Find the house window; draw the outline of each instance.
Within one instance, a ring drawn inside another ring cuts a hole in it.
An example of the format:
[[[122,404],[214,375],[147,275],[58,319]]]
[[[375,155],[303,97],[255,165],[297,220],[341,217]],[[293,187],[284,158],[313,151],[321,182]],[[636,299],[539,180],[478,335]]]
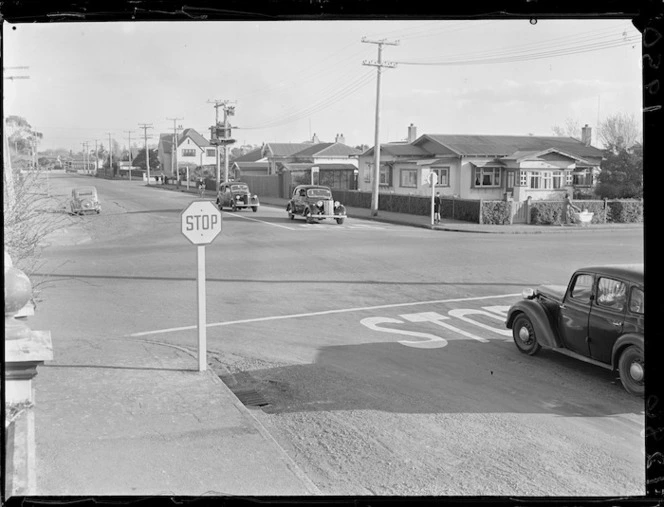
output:
[[[500,186],[500,168],[475,168],[475,177],[474,181],[475,183],[474,187],[496,187]]]
[[[196,150],[194,149],[183,149],[182,152],[182,157],[195,157],[196,153]]]
[[[540,173],[536,172],[531,172],[530,175],[530,188],[535,189],[537,189],[542,188],[541,175]]]
[[[206,149],[206,156],[209,157],[215,157],[215,149]]]
[[[579,172],[574,173],[570,173],[572,177],[572,184],[580,186],[591,186],[593,177],[591,172],[588,170],[584,170]]]
[[[519,171],[519,186],[523,187],[527,187],[528,183],[528,172],[526,171]]]
[[[417,187],[417,169],[402,169],[400,172],[400,187],[406,187],[410,188]]]
[[[566,174],[566,184],[568,185],[572,185],[573,181],[573,176],[571,171],[568,171]]]
[[[563,188],[563,172],[561,171],[553,171],[553,188]]]
[[[438,181],[437,186],[450,187],[449,180],[449,167],[444,167],[442,168],[432,168],[430,172],[436,173],[438,177]]]
[[[380,168],[380,175],[379,184],[385,186],[392,186],[391,169],[390,167],[384,166]]]

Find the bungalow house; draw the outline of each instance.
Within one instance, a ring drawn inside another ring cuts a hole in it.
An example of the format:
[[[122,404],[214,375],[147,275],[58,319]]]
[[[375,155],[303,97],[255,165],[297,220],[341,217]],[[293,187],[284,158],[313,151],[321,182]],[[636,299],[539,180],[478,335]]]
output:
[[[264,145],[264,153],[268,154],[266,158],[277,173],[289,172],[291,176],[291,181],[295,184],[313,181],[318,184],[340,189],[357,189],[356,181],[358,168],[357,158],[361,151],[346,145],[342,134],[337,134],[334,142],[320,142],[283,145]],[[279,156],[274,156],[278,149]]]
[[[438,177],[437,191],[443,196],[454,196],[467,199],[501,199],[509,195],[516,201],[551,199],[562,199],[563,193],[577,189],[591,189],[599,172],[603,152],[590,145],[591,128],[586,125],[582,130],[582,140],[569,137],[481,135],[442,135],[426,134],[416,138],[416,129],[411,123],[407,142],[381,144],[380,163],[380,189],[397,194],[430,195],[429,173],[436,173]],[[370,148],[359,156],[359,189],[371,192],[375,149]]]
[[[268,175],[269,163],[266,157],[263,156],[263,148],[258,148],[238,157],[231,161],[230,170],[231,174],[236,175],[236,179],[242,179],[243,176]]]
[[[216,148],[206,139],[195,130],[191,128],[187,128],[178,136],[175,154],[175,162],[179,169],[200,167],[216,169]],[[161,166],[167,174],[175,175],[175,166],[172,159],[173,151],[173,142],[174,134],[170,133],[162,133],[159,138],[158,151],[158,156]]]

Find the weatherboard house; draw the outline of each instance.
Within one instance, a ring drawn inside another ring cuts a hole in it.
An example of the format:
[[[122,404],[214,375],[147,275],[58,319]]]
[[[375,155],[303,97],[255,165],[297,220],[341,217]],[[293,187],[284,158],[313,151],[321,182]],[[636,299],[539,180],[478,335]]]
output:
[[[586,125],[582,130],[581,140],[570,137],[485,135],[448,135],[426,134],[416,137],[416,127],[410,124],[407,141],[381,144],[379,181],[380,191],[408,195],[431,195],[430,174],[435,172],[438,177],[437,191],[443,196],[471,199],[499,200],[508,196],[518,202],[528,200],[562,200],[566,192],[591,189],[596,181],[603,155],[601,150],[590,145],[591,128]],[[359,190],[371,192],[374,162],[374,149],[370,148],[359,156]]]
[[[211,168],[216,168],[216,150],[213,145],[193,128],[186,128],[178,135],[175,153],[177,168],[182,169],[188,167],[191,169],[197,167]],[[168,175],[175,175],[175,166],[172,158],[174,133],[162,133],[159,138],[158,149],[158,157],[164,172]]]

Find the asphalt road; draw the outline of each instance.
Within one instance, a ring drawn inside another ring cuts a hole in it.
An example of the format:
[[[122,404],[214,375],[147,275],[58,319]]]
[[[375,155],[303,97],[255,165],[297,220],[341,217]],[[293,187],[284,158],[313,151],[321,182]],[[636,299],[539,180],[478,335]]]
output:
[[[505,311],[525,287],[548,283],[565,284],[573,270],[587,264],[643,262],[643,232],[638,230],[584,234],[493,235],[447,232],[347,219],[343,225],[289,220],[283,209],[263,206],[257,211],[223,212],[223,232],[206,250],[208,346],[211,364],[233,373],[237,382],[258,392],[268,404],[251,409],[323,493],[334,495],[644,495],[643,401],[627,395],[613,373],[545,350],[535,358],[519,354],[503,324]],[[130,335],[196,349],[196,249],[180,233],[180,213],[193,199],[191,195],[145,187],[144,183],[95,180],[103,207],[102,214],[73,218],[71,228],[49,237],[40,279],[41,297],[61,309],[62,321],[53,323],[51,330],[91,341]],[[73,186],[91,183],[88,177],[63,175],[50,177],[51,192],[64,198]]]

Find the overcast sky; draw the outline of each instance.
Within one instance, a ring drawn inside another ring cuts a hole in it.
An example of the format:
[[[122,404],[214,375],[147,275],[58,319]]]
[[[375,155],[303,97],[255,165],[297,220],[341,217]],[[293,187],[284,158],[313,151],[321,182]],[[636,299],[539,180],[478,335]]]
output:
[[[374,144],[376,93],[376,68],[362,63],[377,60],[378,46],[361,39],[399,41],[399,45],[383,45],[383,61],[397,62],[396,67],[383,69],[381,83],[380,141],[384,142],[404,140],[411,122],[419,134],[458,134],[553,135],[552,126],[563,125],[568,117],[595,128],[599,119],[618,113],[634,114],[641,121],[641,36],[628,20],[540,20],[534,26],[525,20],[431,21],[360,21],[60,23],[4,25],[4,76],[28,75],[30,79],[4,80],[5,115],[20,115],[44,135],[40,149],[61,147],[80,151],[84,142],[108,144],[109,133],[124,146],[130,130],[133,144],[144,135],[138,124],[151,124],[152,144],[162,132],[173,132],[173,118],[207,137],[215,118],[214,99],[234,102],[233,137],[240,143],[303,142],[316,133],[320,141],[331,141],[342,132],[348,145]]]

